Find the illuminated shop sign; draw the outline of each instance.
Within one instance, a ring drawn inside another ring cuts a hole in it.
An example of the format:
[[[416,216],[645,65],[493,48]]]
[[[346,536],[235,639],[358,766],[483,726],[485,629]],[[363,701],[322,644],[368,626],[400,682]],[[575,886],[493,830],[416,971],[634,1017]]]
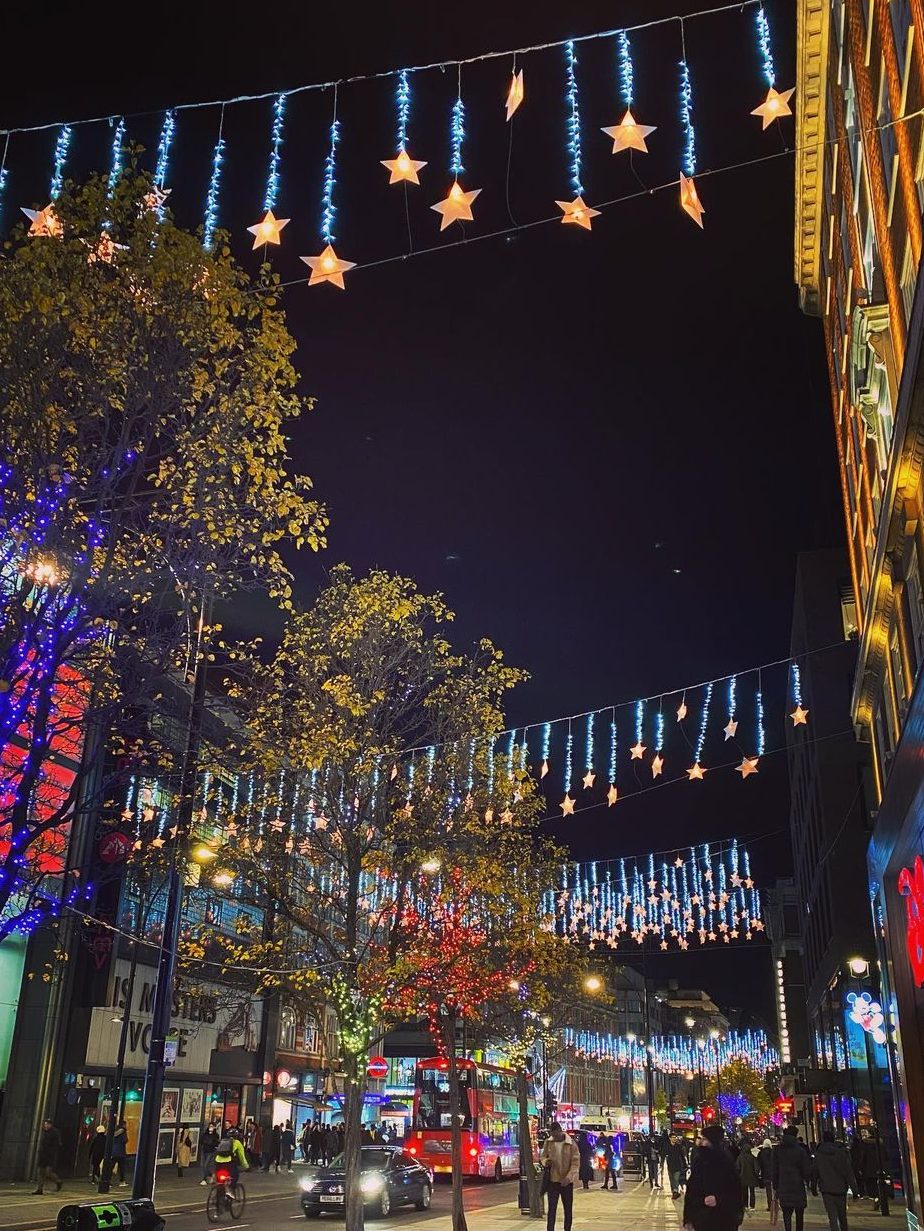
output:
[[[915,857],[913,869],[903,868],[899,874],[897,881],[897,887],[900,894],[905,897],[906,909],[906,949],[913,973],[916,986],[920,987],[924,982],[924,863],[920,855]]]

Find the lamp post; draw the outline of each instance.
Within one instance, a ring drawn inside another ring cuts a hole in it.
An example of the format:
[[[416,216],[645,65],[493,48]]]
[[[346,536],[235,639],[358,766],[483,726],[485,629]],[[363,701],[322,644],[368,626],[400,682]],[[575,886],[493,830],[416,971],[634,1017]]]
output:
[[[630,1046],[630,1057],[631,1061],[630,1068],[630,1135],[634,1130],[634,1116],[635,1112],[634,1093],[635,1059],[635,1049],[636,1035],[630,1032],[625,1036]]]
[[[870,1032],[861,1026],[863,1030],[867,1071],[870,1095],[870,1104],[873,1118],[877,1156],[877,1184],[879,1195],[879,1211],[882,1216],[889,1216],[889,1194],[888,1187],[891,1183],[891,1177],[886,1174],[883,1159],[879,1109],[876,1087],[875,1064],[870,1041]],[[857,991],[861,990],[860,979],[870,975],[870,964],[867,959],[860,957],[852,957],[847,963],[849,971],[857,985]]]
[[[699,1036],[696,1041],[700,1090],[700,1097],[699,1101],[701,1105],[705,1103],[705,1087],[703,1061],[703,1054],[706,1044],[706,1040]]]
[[[722,1095],[720,1066],[719,1041],[721,1037],[720,1032],[716,1029],[710,1030],[710,1038],[713,1044],[714,1050],[716,1081],[717,1093],[716,1091],[717,1113],[717,1117],[720,1127],[722,1123],[722,1110],[721,1099]]]

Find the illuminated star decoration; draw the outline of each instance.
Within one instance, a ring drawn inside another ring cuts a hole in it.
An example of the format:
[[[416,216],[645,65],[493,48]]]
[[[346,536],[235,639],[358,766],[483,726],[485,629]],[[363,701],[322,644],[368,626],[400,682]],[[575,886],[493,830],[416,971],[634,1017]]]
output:
[[[695,135],[692,117],[692,89],[689,71],[684,51],[684,56],[679,65],[680,71],[680,103],[681,121],[684,134],[684,145],[680,178],[680,203],[685,212],[703,229],[702,217],[705,211],[699,199],[693,178],[696,170]],[[683,23],[681,19],[681,36],[683,39]]]
[[[462,149],[465,133],[465,111],[460,89],[452,109],[450,126],[451,148],[450,171],[455,179],[445,199],[431,206],[433,210],[441,215],[440,232],[444,230],[454,222],[473,221],[471,205],[480,193],[481,189],[464,190],[458,180],[464,169],[462,158]]]
[[[724,730],[725,741],[734,737],[737,731],[738,723],[735,719],[731,718],[726,726],[723,730]]]
[[[88,255],[88,263],[99,263],[112,264],[117,251],[123,251],[127,249],[127,245],[114,243],[107,231],[103,230],[96,244],[91,246]]]
[[[49,237],[60,238],[63,234],[63,227],[55,212],[53,204],[50,204],[43,209],[35,211],[21,206],[23,214],[30,220],[30,227],[28,233],[28,237]]]
[[[64,169],[73,131],[69,125],[65,125],[60,128],[55,142],[54,161],[49,191],[49,203],[44,209],[36,210],[21,207],[23,213],[30,221],[28,236],[33,238],[40,237],[62,238],[63,234],[63,226],[54,209],[54,205],[63,188],[64,178]],[[6,147],[4,153],[4,162],[6,155]]]
[[[660,753],[656,753],[652,761],[651,766],[652,777],[655,778],[661,775],[663,768],[664,761]]]
[[[630,749],[631,759],[642,759],[643,755],[646,750],[646,746],[639,741]]]
[[[524,100],[524,76],[522,68],[517,72],[514,68],[506,100],[506,121],[509,122]]]
[[[758,757],[749,758],[745,756],[740,764],[735,771],[740,773],[743,780],[752,774],[758,773]]]
[[[636,121],[631,111],[627,109],[622,119],[617,125],[602,127],[601,131],[613,139],[612,153],[618,153],[624,150],[632,149],[644,153],[648,152],[646,138],[656,131],[656,126],[642,125]]]
[[[582,151],[579,100],[576,73],[577,60],[573,40],[564,44],[566,75],[566,96],[569,108],[566,128],[571,188],[575,195],[571,202],[557,200],[556,204],[563,212],[562,223],[576,225],[591,231],[592,221],[601,212],[588,206],[583,199],[584,188],[581,177]]]
[[[572,815],[574,811],[575,802],[567,792],[560,805],[563,815]]]
[[[683,699],[680,704],[676,712],[677,722],[681,722],[686,717],[688,710],[685,699]]]
[[[334,87],[333,116],[330,132],[330,146],[325,165],[322,198],[321,238],[325,246],[318,256],[300,258],[311,270],[308,285],[313,286],[328,283],[345,290],[343,274],[354,268],[356,263],[342,260],[338,257],[334,248],[334,223],[336,211],[333,201],[336,165],[336,151],[340,136],[340,124],[336,117],[337,99],[337,86]]]
[[[801,704],[797,704],[796,708],[790,715],[793,722],[794,726],[803,725],[807,725],[808,710],[803,708]]]
[[[759,53],[761,58],[762,72],[768,88],[768,92],[763,102],[750,113],[762,119],[762,130],[765,131],[776,120],[792,114],[789,102],[794,92],[794,88],[777,92],[774,62],[772,52],[769,24],[762,4],[758,4],[755,14],[755,22]]]
[[[582,780],[585,789],[589,789],[593,787],[596,775],[591,769],[588,769]]]
[[[381,160],[381,164],[390,172],[389,184],[404,182],[419,185],[418,172],[428,164],[424,161],[414,160],[407,154],[407,129],[410,110],[410,87],[407,70],[402,70],[398,75],[398,83],[396,89],[396,158]]]
[[[247,228],[248,232],[255,236],[252,251],[261,246],[271,244],[280,245],[280,235],[281,231],[291,219],[276,218],[271,209],[268,209],[261,221]]]
[[[618,801],[618,792],[617,788],[614,784],[610,784],[607,794],[607,800],[608,806],[612,806]]]
[[[159,213],[163,207],[172,190],[168,188],[164,188],[155,184],[149,192],[143,197],[143,205],[147,210]]]
[[[697,762],[687,770],[688,780],[703,780],[706,771],[705,768]]]

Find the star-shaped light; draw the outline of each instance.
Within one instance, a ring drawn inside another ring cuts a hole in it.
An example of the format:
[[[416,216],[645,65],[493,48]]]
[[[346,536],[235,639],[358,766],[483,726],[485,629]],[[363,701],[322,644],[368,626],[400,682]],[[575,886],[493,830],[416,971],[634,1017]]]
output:
[[[736,733],[738,724],[737,720],[730,718],[728,723],[724,729],[725,740],[733,738]]]
[[[588,767],[587,771],[583,777],[582,781],[585,789],[589,789],[593,787],[596,776],[595,772],[590,768]]]
[[[506,119],[508,123],[524,100],[524,74],[522,69],[513,73],[506,101]]]
[[[800,702],[790,716],[795,726],[800,725],[807,725],[807,718],[809,711],[803,708]]]
[[[247,228],[248,232],[255,236],[252,250],[268,244],[280,245],[280,232],[289,223],[289,219],[276,218],[271,210],[267,209],[263,219],[257,223]]]
[[[677,868],[682,868],[684,865],[684,861],[682,857],[678,856],[673,865]]]
[[[680,173],[680,203],[685,212],[694,220],[701,229],[703,228],[702,216],[706,212],[699,199],[693,177],[688,177]]]
[[[618,796],[618,792],[617,788],[614,784],[610,784],[607,794],[607,798],[608,806],[612,806],[617,802]]]
[[[662,774],[664,761],[659,752],[656,752],[651,764],[652,777],[655,778]]]
[[[665,939],[660,942],[660,950],[668,950],[668,943]]]
[[[703,780],[706,770],[704,767],[697,762],[686,771],[688,775],[688,780]]]
[[[117,251],[123,251],[127,249],[127,245],[115,243],[107,231],[103,230],[96,244],[90,246],[90,250],[88,254],[88,263],[92,264],[97,262],[111,264]]]
[[[388,160],[380,160],[382,165],[390,172],[389,185],[401,182],[409,182],[419,186],[419,179],[418,172],[426,166],[428,162],[411,159],[403,147],[394,159]]]
[[[153,185],[151,189],[143,198],[143,204],[146,209],[153,211],[158,211],[163,207],[172,190],[168,188],[163,188],[157,185]]]
[[[63,227],[55,212],[53,202],[41,210],[33,210],[23,207],[21,209],[25,216],[30,220],[29,237],[49,237],[60,238],[63,234]]]
[[[508,806],[500,815],[501,822],[505,824],[511,824],[514,818],[513,813]]]
[[[328,827],[328,821],[326,817],[322,815],[314,821],[314,829],[317,831],[325,831]]]
[[[741,764],[737,768],[737,772],[741,773],[742,779],[746,779],[749,775],[758,773],[758,757],[749,758],[744,756]]]
[[[590,231],[593,217],[599,216],[600,212],[585,204],[582,196],[578,195],[572,202],[556,201],[557,206],[563,211],[562,223],[577,225]]]
[[[570,815],[574,813],[575,801],[571,799],[570,795],[567,792],[560,806],[563,815]]]
[[[494,812],[493,808],[489,807],[485,811],[484,818],[487,823],[491,823],[494,816]]]
[[[548,761],[544,759],[541,767],[540,774],[540,778],[544,778],[549,773],[549,768]]]
[[[639,740],[630,750],[631,754],[631,759],[642,759],[643,755],[646,750],[646,746],[641,743]]]
[[[756,108],[752,110],[751,115],[762,117],[762,130],[766,130],[773,122],[782,117],[793,114],[788,103],[794,92],[794,88],[779,92],[771,86],[764,101]]]
[[[431,206],[432,210],[441,214],[440,231],[444,230],[455,221],[473,221],[471,205],[482,189],[476,189],[464,191],[456,179],[444,200]]]
[[[334,249],[331,244],[327,244],[323,251],[316,257],[301,257],[300,259],[310,267],[311,271],[308,282],[309,286],[317,285],[328,281],[341,289],[345,289],[344,284],[343,274],[355,267],[355,263],[342,260],[338,258]]]
[[[614,140],[613,149],[614,154],[626,149],[634,149],[644,153],[648,152],[646,138],[657,129],[653,126],[639,125],[630,110],[627,110],[621,122],[614,126],[601,128],[603,132]]]
[[[687,716],[688,710],[685,700],[682,700],[677,710],[677,722],[681,722]]]

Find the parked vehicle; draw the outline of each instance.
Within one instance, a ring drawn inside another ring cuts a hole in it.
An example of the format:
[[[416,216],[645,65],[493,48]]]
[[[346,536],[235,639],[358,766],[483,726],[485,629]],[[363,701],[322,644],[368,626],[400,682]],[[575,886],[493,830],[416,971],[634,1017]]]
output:
[[[366,1212],[375,1217],[387,1217],[393,1208],[400,1205],[413,1204],[420,1210],[428,1209],[432,1200],[433,1172],[402,1148],[365,1146],[360,1151],[361,1184]],[[345,1204],[346,1180],[343,1159],[341,1154],[328,1166],[312,1168],[300,1183],[300,1204],[306,1217],[318,1217],[325,1212],[343,1212]]]

